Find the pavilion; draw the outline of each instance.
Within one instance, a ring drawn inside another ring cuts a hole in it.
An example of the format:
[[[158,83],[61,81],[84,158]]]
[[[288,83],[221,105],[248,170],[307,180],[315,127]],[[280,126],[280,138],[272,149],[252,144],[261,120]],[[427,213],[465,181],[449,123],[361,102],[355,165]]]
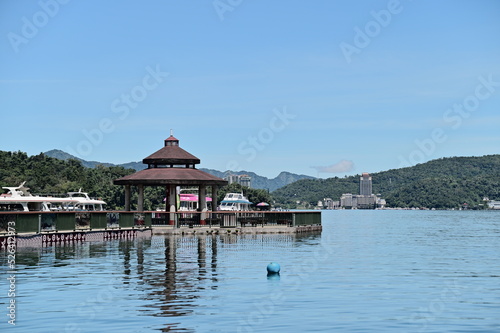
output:
[[[174,137],[171,132],[171,136],[164,140],[164,147],[147,157],[143,159],[143,163],[148,165],[148,168],[118,179],[114,180],[115,185],[125,185],[125,210],[130,212],[131,190],[131,186],[136,186],[138,190],[138,194],[137,211],[144,211],[144,186],[164,186],[167,200],[166,211],[172,212],[176,210],[176,186],[191,186],[198,187],[199,191],[198,200],[198,206],[200,211],[206,210],[207,206],[206,201],[206,192],[207,186],[211,186],[212,190],[212,210],[216,210],[217,204],[217,192],[219,187],[227,185],[227,181],[200,170],[196,169],[196,164],[200,164],[200,159],[191,154],[179,147],[179,140]]]

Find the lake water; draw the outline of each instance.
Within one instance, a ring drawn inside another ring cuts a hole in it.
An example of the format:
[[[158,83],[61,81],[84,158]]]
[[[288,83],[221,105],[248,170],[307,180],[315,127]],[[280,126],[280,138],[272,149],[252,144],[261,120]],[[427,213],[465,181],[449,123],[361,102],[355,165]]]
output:
[[[2,281],[0,285],[0,331],[37,332],[411,332],[500,332],[500,211],[355,211],[323,211],[323,233],[300,235],[234,235],[169,237],[155,236],[151,238],[99,243],[86,243],[27,251],[19,249],[16,258],[16,326],[8,324],[8,277],[6,253],[0,253]],[[266,265],[274,261],[281,265],[281,275],[267,278]]]

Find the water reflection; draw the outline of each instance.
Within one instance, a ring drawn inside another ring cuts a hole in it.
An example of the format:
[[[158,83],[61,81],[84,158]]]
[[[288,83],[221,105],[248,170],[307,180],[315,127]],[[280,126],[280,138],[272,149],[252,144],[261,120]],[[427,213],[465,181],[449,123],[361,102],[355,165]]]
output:
[[[311,239],[318,239],[319,235],[284,235],[251,235],[169,236],[154,236],[151,240],[151,251],[158,253],[162,250],[163,258],[157,256],[144,268],[142,264],[138,265],[137,276],[150,287],[145,297],[150,305],[140,310],[146,315],[158,317],[177,317],[193,315],[196,311],[197,303],[204,301],[200,299],[203,291],[210,290],[216,290],[220,287],[218,267],[219,257],[240,251],[248,255],[248,249],[268,248],[270,250],[276,247],[293,248],[295,242],[311,241]],[[166,332],[173,329],[180,330],[179,323],[169,323],[160,330]],[[279,274],[272,276],[268,276],[269,280],[279,280]],[[138,251],[142,247],[137,245]]]
[[[16,280],[19,284],[19,323],[23,332],[191,332],[274,331],[411,332],[422,331],[437,332],[482,331],[493,331],[499,324],[498,250],[500,246],[499,212],[377,211],[333,211],[326,214],[323,233],[314,235],[233,235],[164,237],[75,244],[27,251],[19,249],[16,255]],[[280,280],[266,279],[266,265],[272,261],[280,263],[282,270]],[[0,253],[1,273],[7,274],[6,253]],[[6,283],[0,285],[0,305],[5,307]]]
[[[267,279],[271,281],[281,280],[280,279],[280,274],[278,273],[267,273]]]
[[[306,234],[296,235],[284,234],[268,235],[243,235],[225,234],[220,235],[160,236],[129,240],[112,240],[105,242],[95,242],[77,243],[34,249],[19,249],[16,258],[17,270],[23,274],[26,281],[37,274],[44,276],[44,288],[55,291],[51,297],[61,300],[61,304],[72,298],[71,288],[61,286],[84,286],[88,294],[80,297],[78,301],[69,302],[67,308],[68,316],[63,315],[55,319],[78,327],[93,324],[88,319],[100,316],[99,309],[112,310],[116,318],[125,315],[137,319],[137,325],[164,332],[192,331],[184,317],[207,311],[207,294],[211,295],[210,302],[223,302],[225,290],[219,291],[222,282],[227,287],[227,277],[233,273],[228,270],[245,268],[249,256],[259,253],[273,253],[277,248],[290,253],[297,245],[317,242],[321,234],[311,235]],[[6,257],[0,255],[0,261],[5,268]],[[280,280],[278,275],[267,278],[271,280]],[[265,266],[262,266],[262,278],[265,279]],[[32,300],[35,307],[37,302],[36,297]],[[45,317],[51,314],[41,311]],[[147,317],[160,319],[152,321]],[[112,316],[110,322],[117,321]]]

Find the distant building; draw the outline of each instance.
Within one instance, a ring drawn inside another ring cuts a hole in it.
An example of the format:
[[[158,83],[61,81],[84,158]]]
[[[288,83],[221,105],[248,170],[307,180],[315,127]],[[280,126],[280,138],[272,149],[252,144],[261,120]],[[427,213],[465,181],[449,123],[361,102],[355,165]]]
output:
[[[357,208],[360,209],[372,209],[376,208],[376,204],[377,198],[375,195],[371,194],[369,195],[358,195],[357,198]]]
[[[357,195],[354,195],[350,193],[345,193],[347,194],[343,194],[340,199],[340,206],[347,209],[357,208]]]
[[[232,174],[234,175],[229,175],[224,178],[224,180],[227,180],[229,184],[236,183],[246,187],[251,187],[251,177],[247,175],[236,175]]]
[[[360,187],[359,194],[362,196],[368,196],[372,195],[372,177],[367,173],[363,173],[361,177],[360,178]]]
[[[377,199],[376,204],[377,208],[384,208],[386,204],[386,200],[377,196]]]
[[[367,173],[363,173],[360,179],[359,192],[361,193],[358,195],[354,195],[350,193],[346,193],[341,196],[340,201],[340,207],[347,209],[367,209],[382,208],[386,205],[385,199],[382,199],[372,193],[372,177]]]
[[[242,186],[251,187],[251,177],[247,175],[241,175],[240,178],[240,183]]]
[[[321,208],[326,209],[338,209],[340,205],[340,203],[339,201],[335,201],[331,198],[324,198],[323,200],[323,204]]]

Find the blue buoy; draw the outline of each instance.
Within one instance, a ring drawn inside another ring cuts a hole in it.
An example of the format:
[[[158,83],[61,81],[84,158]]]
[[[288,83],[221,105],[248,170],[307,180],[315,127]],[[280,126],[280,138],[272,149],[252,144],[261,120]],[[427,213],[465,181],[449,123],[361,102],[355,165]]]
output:
[[[280,270],[280,265],[278,263],[272,262],[267,265],[267,270],[268,274],[279,274]]]

